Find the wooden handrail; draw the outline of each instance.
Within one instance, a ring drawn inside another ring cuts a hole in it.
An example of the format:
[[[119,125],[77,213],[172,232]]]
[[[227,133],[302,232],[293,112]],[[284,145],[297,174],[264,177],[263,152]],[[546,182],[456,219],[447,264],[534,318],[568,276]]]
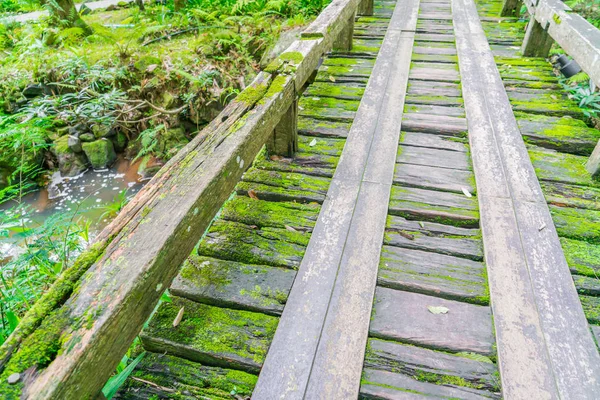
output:
[[[523,0],[531,17],[523,46],[523,55],[528,56],[538,56],[547,57],[553,39],[560,46],[573,58],[590,77],[596,85],[600,87],[600,30],[595,27],[584,18],[573,12],[571,8],[559,0]]]
[[[26,314],[18,327],[0,348],[0,397],[10,399],[92,399],[96,397],[151,313],[165,289],[170,285],[180,267],[231,193],[244,172],[265,144],[270,144],[277,151],[282,132],[293,142],[296,123],[289,123],[289,117],[295,118],[297,94],[307,82],[322,56],[333,48],[348,46],[349,39],[340,36],[352,34],[346,27],[354,22],[356,10],[372,10],[372,0],[333,0],[296,41],[272,63],[198,135],[157,173],[110,225],[103,230],[92,246],[78,257],[74,264]]]

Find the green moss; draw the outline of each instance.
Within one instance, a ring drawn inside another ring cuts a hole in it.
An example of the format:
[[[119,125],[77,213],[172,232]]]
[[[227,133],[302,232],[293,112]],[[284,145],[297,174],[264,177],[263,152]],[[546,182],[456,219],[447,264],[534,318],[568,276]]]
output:
[[[600,275],[600,246],[595,245],[582,241],[565,238],[560,238],[561,244],[568,264],[571,271],[574,273],[594,278]]]
[[[289,79],[289,78],[283,75],[279,75],[274,78],[269,87],[264,97],[264,99],[270,98],[281,94],[285,86]]]
[[[304,59],[304,55],[302,53],[295,51],[291,51],[293,52],[286,52],[280,55],[279,58],[283,61],[291,62],[297,65],[301,63]]]
[[[301,204],[289,202],[272,202],[252,199],[246,196],[237,196],[227,202],[221,213],[221,219],[242,223],[247,225],[256,226],[260,228],[269,226],[278,228],[293,227],[300,230],[314,227],[320,208],[319,204]]]
[[[600,324],[600,297],[590,296],[584,295],[580,295],[579,297],[581,301],[585,315],[588,321],[593,324]]]
[[[324,37],[322,33],[318,32],[303,32],[301,35],[301,39],[307,39],[307,40],[323,38]]]
[[[214,223],[201,243],[198,248],[198,254],[200,255],[245,263],[293,268],[297,268],[299,265],[309,240],[309,236],[299,232],[292,232],[286,229],[272,228],[266,227],[259,230],[243,224],[219,220]]]
[[[183,345],[188,346],[198,353],[197,358],[202,362],[202,355],[221,359],[240,358],[249,363],[262,364],[278,323],[277,318],[258,313],[220,308],[197,303],[174,296],[171,303],[162,303],[156,312],[148,327],[142,334],[142,341],[147,336],[162,338]],[[184,317],[175,329],[172,324],[181,307],[185,307]]]
[[[600,211],[580,209],[576,208],[560,207],[550,205],[550,211],[559,236],[586,241],[590,243],[600,244]]]
[[[266,84],[260,84],[256,86],[250,86],[245,89],[236,97],[236,101],[238,101],[250,106],[254,104],[260,100],[266,93],[268,88]]]

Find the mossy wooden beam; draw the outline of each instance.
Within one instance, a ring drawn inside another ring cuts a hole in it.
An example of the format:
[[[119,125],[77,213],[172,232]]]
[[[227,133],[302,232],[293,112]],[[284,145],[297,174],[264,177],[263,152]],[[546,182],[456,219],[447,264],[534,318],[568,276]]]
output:
[[[532,30],[544,27],[544,31],[573,58],[598,86],[600,86],[600,30],[578,14],[572,12],[571,8],[559,0],[524,0],[532,20],[536,20],[537,24],[530,24]],[[542,54],[539,50],[547,50],[542,46],[547,43],[543,40],[537,53],[544,58],[548,53]],[[533,50],[535,45],[524,43],[524,47]]]
[[[547,26],[544,26],[534,19],[531,19],[528,24],[524,40],[522,46],[522,54],[526,57],[547,57],[554,41],[547,31]]]
[[[374,12],[374,1],[372,0],[362,0],[359,5],[357,11],[357,15],[364,16],[372,16]]]

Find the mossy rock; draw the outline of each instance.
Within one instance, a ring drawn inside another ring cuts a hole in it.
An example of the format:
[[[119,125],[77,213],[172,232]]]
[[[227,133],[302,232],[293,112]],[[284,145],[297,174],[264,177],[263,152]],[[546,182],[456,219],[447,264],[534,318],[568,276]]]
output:
[[[51,150],[57,159],[59,166],[59,170],[62,176],[67,177],[75,176],[85,171],[88,167],[87,161],[84,155],[76,153],[69,147],[69,136],[63,136],[54,141],[52,149]]]
[[[121,152],[126,148],[128,141],[127,137],[124,133],[119,131],[111,139],[113,143],[114,148],[116,152]]]
[[[170,159],[174,155],[189,142],[189,141],[185,135],[185,131],[184,128],[179,127],[177,128],[172,128],[162,132],[159,138],[159,142],[157,147],[159,153],[162,158],[166,159]]]
[[[94,169],[103,169],[108,167],[113,164],[116,159],[116,155],[112,141],[105,139],[100,139],[93,142],[82,143],[83,150]]]

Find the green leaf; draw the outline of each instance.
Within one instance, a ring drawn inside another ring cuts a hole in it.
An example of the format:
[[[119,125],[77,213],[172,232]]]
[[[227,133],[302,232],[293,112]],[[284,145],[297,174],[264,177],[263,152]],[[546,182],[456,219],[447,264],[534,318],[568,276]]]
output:
[[[460,353],[456,353],[456,355],[471,359],[471,360],[478,361],[480,362],[493,364],[493,361],[489,358],[480,354],[468,352],[458,352]]]
[[[137,364],[142,360],[146,353],[143,352],[130,364],[124,369],[119,373],[110,378],[102,390],[102,392],[107,399],[107,400],[111,400],[118,390],[133,371]]]
[[[9,328],[11,332],[17,327],[19,323],[19,319],[15,313],[11,311],[7,311],[6,314],[7,319],[9,324]]]

